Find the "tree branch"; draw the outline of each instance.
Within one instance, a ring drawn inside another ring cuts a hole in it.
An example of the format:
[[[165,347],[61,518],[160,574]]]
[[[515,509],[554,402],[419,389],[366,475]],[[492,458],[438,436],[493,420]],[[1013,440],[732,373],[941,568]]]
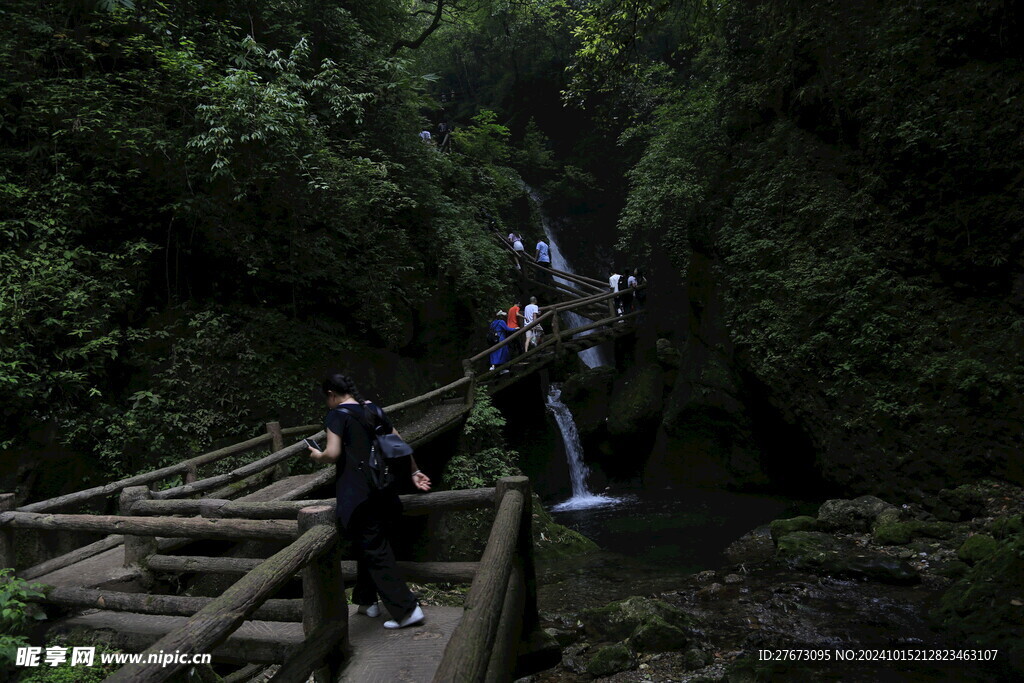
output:
[[[445,6],[446,0],[437,0],[436,6],[431,23],[428,27],[426,27],[416,39],[411,41],[407,40],[399,40],[395,42],[389,54],[393,56],[402,48],[416,49],[437,29],[440,24]]]

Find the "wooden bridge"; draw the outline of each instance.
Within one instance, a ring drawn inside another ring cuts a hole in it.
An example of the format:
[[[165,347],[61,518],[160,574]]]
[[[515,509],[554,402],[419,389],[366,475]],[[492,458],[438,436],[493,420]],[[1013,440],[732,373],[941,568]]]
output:
[[[411,581],[469,583],[470,588],[463,607],[425,607],[426,621],[420,626],[386,632],[376,618],[352,617],[354,606],[345,605],[344,581],[354,579],[356,563],[341,561],[344,545],[334,526],[334,499],[308,499],[309,495],[334,481],[333,465],[312,474],[289,475],[288,462],[308,452],[302,440],[285,446],[285,437],[325,436],[317,424],[284,429],[270,422],[264,435],[165,467],[115,482],[15,508],[14,493],[0,494],[0,567],[15,567],[15,547],[21,535],[50,531],[101,539],[16,573],[49,586],[42,601],[74,613],[53,623],[50,632],[103,631],[115,647],[158,657],[164,653],[213,654],[215,660],[246,665],[223,680],[207,666],[190,667],[203,680],[240,683],[272,670],[272,681],[359,681],[506,681],[513,673],[520,638],[536,627],[536,585],[533,565],[531,494],[527,477],[499,479],[497,487],[402,496],[406,515],[495,506],[496,514],[483,555],[478,562],[399,562],[399,566]],[[618,315],[607,287],[596,280],[539,267],[525,259],[520,266],[524,281],[557,299],[532,324],[463,363],[463,378],[435,390],[385,409],[415,448],[460,423],[471,407],[478,386],[496,392],[552,362],[560,354],[580,351],[631,331],[636,313]],[[240,576],[218,598],[149,594],[154,573]],[[255,542],[288,544],[268,558],[173,554],[193,542],[230,541],[243,550]],[[494,370],[483,370],[489,353],[546,324],[551,328],[540,344]],[[164,681],[190,664],[126,664],[107,681]],[[204,475],[211,465],[270,444],[271,453],[225,473]],[[70,508],[101,505],[119,495],[117,515],[66,513]],[[297,575],[301,578],[301,599],[272,597]],[[567,330],[560,313],[574,311],[594,321]],[[161,483],[183,479],[182,484],[154,491]]]

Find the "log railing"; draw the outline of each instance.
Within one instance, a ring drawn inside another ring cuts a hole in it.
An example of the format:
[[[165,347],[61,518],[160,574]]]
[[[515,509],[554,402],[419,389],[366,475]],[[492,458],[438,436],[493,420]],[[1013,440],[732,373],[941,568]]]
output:
[[[269,559],[180,557],[151,554],[139,559],[152,570],[175,572],[219,572],[243,574],[242,578],[217,599],[133,594],[77,588],[50,588],[39,601],[71,608],[97,608],[152,614],[190,616],[187,622],[143,652],[209,652],[228,638],[245,620],[302,621],[307,637],[303,645],[292,653],[272,681],[305,681],[311,674],[324,682],[336,676],[346,650],[347,611],[341,586],[355,575],[355,562],[339,562],[340,546],[334,525],[332,501],[288,501],[275,505],[274,513],[299,519],[266,519],[266,505],[218,501],[146,500],[146,487],[136,487],[123,497],[126,516],[40,514],[15,511],[0,513],[0,534],[12,528],[62,528],[134,535],[160,534],[198,538],[292,540],[288,546]],[[536,611],[530,530],[531,506],[529,482],[524,476],[500,479],[497,488],[439,492],[402,496],[407,514],[486,507],[498,501],[498,512],[481,562],[403,562],[398,565],[411,579],[471,583],[464,621],[457,629],[441,664],[461,672],[453,679],[440,671],[434,680],[482,680],[489,667],[505,672],[493,680],[507,679],[510,674],[520,631]],[[181,667],[154,665],[126,665],[108,681],[164,681]],[[302,572],[303,600],[272,600],[271,596],[297,572]],[[166,512],[220,514],[229,504],[237,507],[231,514],[254,513],[255,519],[168,517]],[[489,643],[483,663],[464,654],[481,642]],[[165,514],[147,518],[147,513]]]

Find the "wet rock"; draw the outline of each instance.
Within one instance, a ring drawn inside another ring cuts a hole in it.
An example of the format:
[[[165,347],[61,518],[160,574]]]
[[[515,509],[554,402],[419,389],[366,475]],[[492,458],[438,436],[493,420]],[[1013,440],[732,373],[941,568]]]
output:
[[[994,538],[986,534],[977,534],[968,538],[960,547],[957,551],[958,558],[969,565],[974,565],[993,554],[998,549],[998,544]]]
[[[931,511],[938,519],[951,522],[956,522],[973,518],[984,511],[986,497],[984,491],[977,485],[966,484],[952,489],[942,489],[935,498],[929,500]]]
[[[634,596],[599,608],[586,610],[580,614],[587,635],[596,640],[611,641],[623,640],[636,634],[638,628],[646,624],[664,622],[686,633],[699,628],[699,622],[696,618],[660,600]]]
[[[684,653],[682,662],[683,666],[686,670],[696,670],[708,665],[713,661],[712,655],[698,648],[690,648]]]
[[[709,600],[713,599],[724,590],[724,586],[721,584],[716,582],[704,587],[699,590],[696,595],[699,600]]]
[[[965,576],[970,568],[968,564],[959,560],[950,560],[939,564],[935,568],[935,573],[939,575],[950,579],[957,580]]]
[[[580,643],[575,645],[571,645],[562,651],[562,665],[569,670],[581,674],[586,672],[587,668],[587,663],[585,655],[590,647],[588,643]]]
[[[739,584],[743,582],[743,577],[738,574],[733,573],[725,576],[724,578],[724,582],[729,585]]]
[[[639,625],[635,630],[629,640],[629,644],[638,652],[650,653],[667,652],[681,650],[687,646],[689,642],[688,636],[678,628],[670,624],[660,617],[654,616]]]
[[[544,632],[558,643],[562,647],[566,647],[577,641],[577,634],[573,631],[551,627],[543,629]]]
[[[636,659],[632,652],[621,642],[598,649],[588,663],[585,671],[594,677],[607,676],[636,667]]]
[[[799,516],[794,518],[773,520],[770,524],[770,530],[772,541],[777,544],[780,537],[796,531],[816,531],[818,528],[818,520],[810,516]]]
[[[916,583],[920,578],[918,572],[905,561],[882,553],[866,552],[850,545],[841,543],[838,539],[820,532],[794,532],[779,539],[778,556],[792,566],[824,574],[866,579],[895,584]]]
[[[881,513],[888,510],[897,508],[874,496],[865,495],[852,500],[838,499],[827,500],[820,508],[818,514],[818,521],[823,529],[849,532],[865,532],[870,530]]]
[[[667,338],[658,338],[656,342],[656,352],[658,363],[667,370],[679,369],[680,365],[680,353]]]

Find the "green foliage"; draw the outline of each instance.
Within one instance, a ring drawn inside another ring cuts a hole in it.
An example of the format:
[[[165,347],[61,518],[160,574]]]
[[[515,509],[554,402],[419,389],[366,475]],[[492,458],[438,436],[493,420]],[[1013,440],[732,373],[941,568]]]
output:
[[[489,165],[468,167],[421,145],[415,137],[424,84],[405,60],[388,56],[388,47],[409,29],[406,2],[377,0],[348,8],[320,3],[223,3],[33,2],[18,0],[4,5],[0,44],[0,371],[0,449],[29,454],[39,434],[55,432],[57,444],[96,458],[101,476],[115,476],[199,452],[220,440],[246,436],[263,421],[308,414],[308,377],[321,370],[329,350],[357,345],[420,348],[409,336],[410,323],[423,305],[442,295],[471,320],[477,307],[503,289],[505,267],[482,226],[482,208],[497,216],[518,190],[514,173]],[[482,121],[479,148],[501,159],[503,144],[488,140],[501,126]]]
[[[498,478],[520,474],[517,466],[518,454],[505,448],[502,430],[506,423],[504,416],[493,404],[485,390],[481,388],[476,393],[473,408],[465,423],[462,443],[457,454],[448,462],[444,476],[446,486],[451,490],[494,486]]]
[[[1022,235],[1019,231],[1021,196],[1013,150],[1024,116],[1012,103],[1024,86],[1017,52],[995,37],[1017,23],[1007,7],[954,3],[925,9],[913,2],[874,5],[765,0],[711,6],[682,0],[656,4],[595,2],[576,10],[578,47],[573,95],[583,99],[614,91],[614,105],[626,110],[633,125],[619,139],[623,146],[643,145],[643,155],[629,173],[629,196],[620,220],[620,249],[655,257],[664,254],[678,276],[707,278],[711,273],[691,271],[694,253],[713,262],[729,334],[747,371],[794,415],[805,415],[817,448],[862,477],[872,461],[916,480],[933,468],[948,477],[975,470],[1019,476],[1019,440],[1003,427],[1024,420],[1019,402],[1007,400],[1024,381],[1024,364],[1016,330],[1024,328],[1020,304]]]
[[[33,621],[45,619],[45,613],[30,599],[42,597],[42,584],[30,583],[14,576],[14,569],[4,568],[0,570],[0,673],[15,664],[17,648],[27,645],[26,635]]]
[[[458,148],[461,153],[479,163],[488,164],[505,163],[509,157],[509,151],[506,140],[511,133],[506,126],[496,123],[497,117],[496,112],[485,109],[472,118],[474,125],[456,130],[454,136]]]

